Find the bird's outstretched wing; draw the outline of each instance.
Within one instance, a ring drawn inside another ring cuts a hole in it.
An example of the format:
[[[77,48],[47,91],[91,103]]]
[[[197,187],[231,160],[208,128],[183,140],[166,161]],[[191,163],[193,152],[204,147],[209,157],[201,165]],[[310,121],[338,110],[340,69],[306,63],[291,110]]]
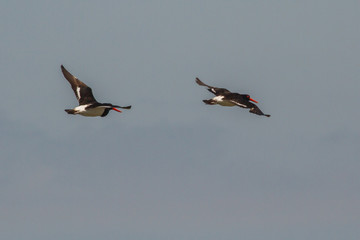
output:
[[[272,116],[268,114],[265,114],[257,107],[258,106],[250,102],[248,104],[248,108],[250,108],[249,112],[252,113],[259,115],[263,115],[267,117],[268,117]]]
[[[223,95],[227,93],[231,93],[230,91],[224,88],[218,88],[210,86],[204,83],[198,78],[196,78],[196,83],[201,86],[204,86],[208,88],[208,92],[209,91],[218,96],[219,95]]]
[[[71,86],[79,103],[79,105],[84,105],[90,103],[96,102],[92,92],[92,89],[89,87],[84,83],[74,76],[69,72],[65,69],[63,65],[61,65],[61,69],[64,76],[67,79]]]
[[[113,107],[125,109],[131,109],[132,106],[131,105],[127,106],[123,106],[113,105]]]

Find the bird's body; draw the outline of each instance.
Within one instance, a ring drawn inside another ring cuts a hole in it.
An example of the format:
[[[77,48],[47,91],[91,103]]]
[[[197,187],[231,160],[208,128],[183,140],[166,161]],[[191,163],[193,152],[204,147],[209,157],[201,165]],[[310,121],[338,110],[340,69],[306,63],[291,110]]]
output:
[[[221,95],[217,96],[214,97],[214,98],[207,100],[202,100],[207,104],[212,105],[217,104],[223,106],[229,106],[227,107],[235,106],[236,104],[226,99],[225,96]]]
[[[65,111],[69,114],[78,114],[84,116],[90,117],[94,117],[99,116],[104,117],[108,114],[111,109],[116,110],[112,108],[118,107],[120,106],[110,105],[112,104],[107,105],[87,104],[83,105],[80,105],[76,107],[73,109],[65,109]],[[118,111],[121,111],[119,110],[115,109]]]
[[[120,112],[122,112],[116,108],[130,109],[132,106],[120,107],[122,106],[113,105],[109,103],[101,103],[97,102],[92,93],[92,89],[85,84],[67,71],[62,64],[61,69],[65,78],[67,79],[71,86],[80,105],[72,109],[64,109],[69,114],[78,114],[84,116],[90,117],[94,117],[99,116],[104,117],[108,114],[110,110],[114,110]]]
[[[210,86],[202,82],[200,79],[196,78],[196,82],[198,85],[207,87],[209,91],[216,95],[213,99],[203,100],[204,103],[209,105],[213,105],[217,104],[223,106],[237,106],[250,109],[249,113],[250,112],[259,115],[270,117],[270,115],[266,114],[265,114],[254,104],[249,101],[252,101],[258,103],[248,95],[246,94],[233,93],[228,90],[224,88],[218,88]]]

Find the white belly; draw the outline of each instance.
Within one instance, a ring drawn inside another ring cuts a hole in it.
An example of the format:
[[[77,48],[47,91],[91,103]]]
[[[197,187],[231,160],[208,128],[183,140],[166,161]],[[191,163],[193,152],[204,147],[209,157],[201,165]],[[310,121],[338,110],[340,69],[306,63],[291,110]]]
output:
[[[94,108],[87,109],[85,108],[89,105],[82,105],[75,108],[73,109],[77,112],[75,113],[84,116],[92,117],[101,116],[103,114],[106,107],[101,106]]]

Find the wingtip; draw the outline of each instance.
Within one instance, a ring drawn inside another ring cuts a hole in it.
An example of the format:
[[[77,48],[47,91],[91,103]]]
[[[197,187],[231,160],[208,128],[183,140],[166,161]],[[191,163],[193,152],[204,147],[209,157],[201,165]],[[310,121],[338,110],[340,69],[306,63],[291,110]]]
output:
[[[199,85],[201,86],[205,86],[205,85],[200,79],[196,77],[196,78],[195,82]]]
[[[67,75],[69,75],[70,74],[71,75],[67,70],[62,64],[61,66],[61,71],[66,79],[68,79]]]
[[[130,105],[128,106],[116,106],[116,107],[124,109],[131,109],[132,106]]]

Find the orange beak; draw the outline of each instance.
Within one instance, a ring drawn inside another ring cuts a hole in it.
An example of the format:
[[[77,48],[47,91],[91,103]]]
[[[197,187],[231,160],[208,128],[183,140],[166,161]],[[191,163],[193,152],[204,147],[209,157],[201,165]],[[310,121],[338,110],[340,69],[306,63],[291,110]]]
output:
[[[122,111],[119,110],[115,108],[111,108],[114,110],[121,113]]]
[[[249,98],[249,100],[254,102],[257,103],[259,103],[257,101],[251,98]]]

